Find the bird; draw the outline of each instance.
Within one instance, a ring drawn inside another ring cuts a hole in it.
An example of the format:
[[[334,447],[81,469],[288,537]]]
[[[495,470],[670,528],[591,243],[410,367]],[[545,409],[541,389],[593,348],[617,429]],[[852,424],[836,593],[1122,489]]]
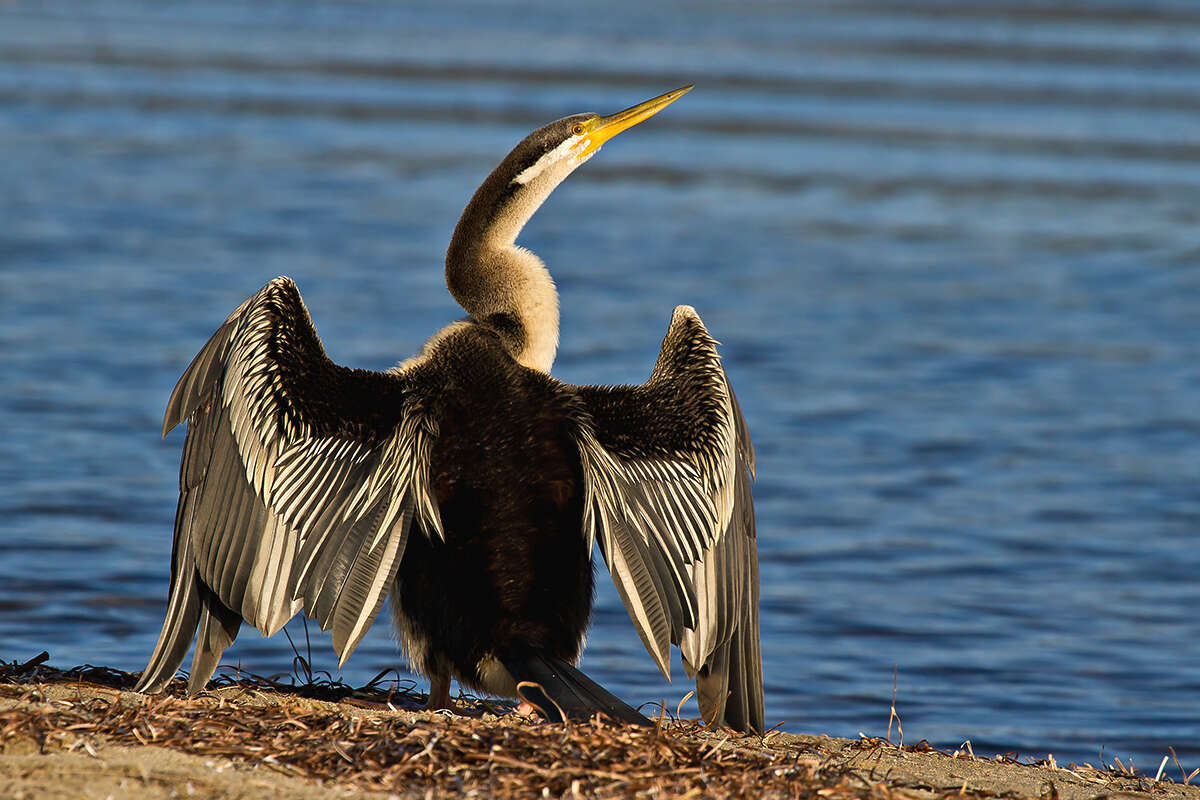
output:
[[[526,223],[560,183],[614,136],[656,114],[694,87],[687,85],[611,115],[574,114],[539,128],[520,141],[478,187],[454,229],[445,260],[446,286],[467,315],[436,332],[414,356],[383,372],[339,366],[327,356],[295,282],[286,276],[273,279],[230,314],[187,367],[166,404],[162,435],[186,422],[165,621],[136,691],[160,692],[175,675],[195,640],[188,692],[202,692],[244,621],[269,637],[301,611],[329,632],[341,667],[391,596],[392,621],[411,668],[430,679],[428,709],[450,708],[450,682],[521,702],[551,720],[592,718],[599,712],[617,723],[648,725],[648,719],[577,669],[594,601],[593,550],[597,546],[644,647],[669,681],[671,646],[677,644],[705,723],[762,732],[764,723],[756,533],[751,486],[756,465],[752,440],[713,339],[692,306],[675,307],[650,377],[639,385],[570,385],[550,376],[558,345],[559,313],[556,285],[542,259],[515,242]]]

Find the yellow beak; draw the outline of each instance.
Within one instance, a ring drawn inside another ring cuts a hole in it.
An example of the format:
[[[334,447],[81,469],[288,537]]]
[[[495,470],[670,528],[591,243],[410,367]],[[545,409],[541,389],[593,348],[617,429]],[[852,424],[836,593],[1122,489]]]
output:
[[[582,123],[588,139],[588,143],[580,155],[585,156],[591,154],[607,141],[623,131],[647,119],[657,113],[692,89],[694,85],[689,85],[643,102],[612,115],[597,117]]]

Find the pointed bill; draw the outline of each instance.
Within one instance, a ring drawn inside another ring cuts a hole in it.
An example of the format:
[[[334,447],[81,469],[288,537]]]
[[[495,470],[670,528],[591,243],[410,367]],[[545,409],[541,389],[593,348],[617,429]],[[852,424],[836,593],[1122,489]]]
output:
[[[621,132],[647,119],[657,113],[692,89],[694,85],[689,85],[643,102],[613,115],[597,117],[582,124],[587,138],[587,143],[580,155],[585,156],[592,154],[606,142]]]

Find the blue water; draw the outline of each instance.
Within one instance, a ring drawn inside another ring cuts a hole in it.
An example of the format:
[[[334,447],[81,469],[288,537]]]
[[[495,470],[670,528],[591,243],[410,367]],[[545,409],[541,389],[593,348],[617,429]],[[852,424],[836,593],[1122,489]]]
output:
[[[691,4],[612,1],[532,6],[461,1],[426,11],[378,2],[162,4],[116,1],[104,4],[3,3],[0,19],[0,658],[27,658],[46,648],[58,667],[87,662],[140,670],[158,633],[165,600],[181,433],[159,440],[160,413],[176,378],[211,331],[243,299],[277,273],[296,278],[332,358],[380,370],[412,354],[432,331],[461,314],[442,286],[441,257],[458,214],[480,179],[526,131],[569,112],[615,110],[688,82],[698,88],[659,117],[614,141],[556,192],[523,235],[559,280],[564,324],[556,375],[571,382],[641,382],[676,303],[694,304],[718,339],[757,443],[763,646],[768,725],[851,737],[886,733],[895,664],[906,741],[1094,763],[1117,756],[1152,772],[1170,745],[1188,770],[1200,764],[1200,13],[1189,3],[888,2]],[[629,700],[678,702],[689,686],[662,681],[604,580],[583,667]],[[384,624],[376,626],[341,675],[355,683],[403,663]],[[290,646],[245,632],[226,660],[266,674],[291,668]],[[317,639],[315,666],[336,672],[332,651]]]

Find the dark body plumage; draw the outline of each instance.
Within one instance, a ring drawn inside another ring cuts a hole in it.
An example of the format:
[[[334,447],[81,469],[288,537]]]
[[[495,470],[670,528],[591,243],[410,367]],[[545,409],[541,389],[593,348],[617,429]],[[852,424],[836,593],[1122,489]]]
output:
[[[668,678],[672,643],[679,646],[705,719],[742,729],[764,729],[758,626],[758,578],[752,496],[753,446],[713,341],[693,308],[677,306],[649,381],[639,386],[571,386],[549,376],[558,337],[557,293],[542,262],[514,242],[521,228],[554,187],[616,132],[650,115],[687,90],[678,90],[610,117],[580,115],[555,122],[528,136],[479,187],[455,230],[446,261],[447,285],[470,316],[435,333],[419,354],[386,373],[344,368],[328,359],[294,282],[276,277],[232,313],[190,363],[167,404],[163,433],[187,421],[166,620],[138,689],[157,692],[174,674],[196,637],[189,691],[202,690],[244,620],[269,636],[302,610],[330,632],[341,662],[350,656],[391,592],[394,622],[413,667],[431,678],[430,707],[446,707],[451,677],[475,689],[528,699],[549,715],[587,716],[594,710],[633,724],[648,721],[575,668],[590,615],[593,589],[591,552],[597,544],[639,636]]]
[[[515,363],[489,329],[467,325],[431,357],[429,367],[440,372],[448,388],[437,398],[439,436],[431,454],[431,482],[441,516],[445,542],[416,537],[409,541],[397,577],[393,598],[397,614],[407,618],[406,628],[429,643],[417,668],[428,674],[453,672],[474,688],[488,689],[476,666],[486,657],[505,658],[537,650],[571,662],[577,660],[590,615],[593,591],[592,561],[580,532],[584,481],[569,424],[580,412],[577,400],[555,381]]]

